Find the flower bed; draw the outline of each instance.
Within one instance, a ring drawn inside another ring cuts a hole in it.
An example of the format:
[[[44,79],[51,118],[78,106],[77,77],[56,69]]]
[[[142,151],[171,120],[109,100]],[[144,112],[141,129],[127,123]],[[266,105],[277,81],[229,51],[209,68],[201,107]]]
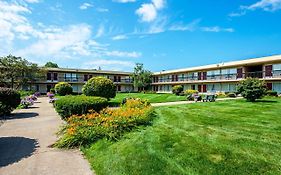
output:
[[[106,138],[114,140],[121,136],[124,132],[129,131],[136,127],[140,125],[145,125],[149,124],[152,119],[154,113],[152,108],[149,103],[145,102],[141,100],[129,99],[126,104],[117,109],[112,109],[108,108],[104,109],[98,113],[93,111],[88,114],[77,116],[79,115],[74,115],[70,117],[67,121],[67,123],[60,132],[62,136],[59,141],[55,144],[58,147],[66,147],[68,148],[75,147],[92,143],[102,138]]]
[[[36,92],[32,95],[27,96],[23,98],[22,98],[19,107],[18,105],[18,109],[26,109],[34,104],[35,101],[37,101],[37,99],[40,95],[40,93],[38,92]]]

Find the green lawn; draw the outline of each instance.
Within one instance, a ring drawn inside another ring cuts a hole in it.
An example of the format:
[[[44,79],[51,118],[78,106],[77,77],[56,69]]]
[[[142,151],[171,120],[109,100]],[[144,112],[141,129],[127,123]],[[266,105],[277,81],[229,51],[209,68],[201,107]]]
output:
[[[242,100],[224,101],[212,103],[199,103],[167,107],[162,107],[156,108],[157,116],[154,120],[153,125],[148,127],[140,128],[136,131],[127,134],[117,142],[113,142],[102,140],[92,145],[91,147],[82,149],[97,175],[132,175],[139,174],[143,175],[184,174],[210,174],[217,175],[224,174],[228,175],[235,174],[281,174],[281,99],[275,98],[273,102],[259,102],[253,103]]]
[[[111,100],[111,102],[116,103],[121,103],[124,98],[129,97],[145,99],[149,100],[149,102],[153,103],[170,102],[178,101],[182,101],[186,100],[186,97],[184,96],[177,96],[173,94],[153,94],[135,93],[117,93],[116,97],[115,98]]]

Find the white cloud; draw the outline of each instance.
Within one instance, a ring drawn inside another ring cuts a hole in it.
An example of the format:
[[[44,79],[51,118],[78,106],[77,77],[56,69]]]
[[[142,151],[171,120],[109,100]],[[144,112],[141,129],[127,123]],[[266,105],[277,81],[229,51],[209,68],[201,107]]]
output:
[[[82,10],[85,10],[91,7],[93,7],[93,5],[89,3],[83,3],[82,6],[81,4],[79,8]]]
[[[105,31],[104,26],[105,25],[100,25],[98,29],[95,37],[98,38],[104,35],[104,29]]]
[[[0,1],[0,30],[1,28],[0,37],[0,41],[1,41],[7,44],[8,43],[12,42],[16,37],[20,39],[26,38],[28,37],[23,35],[31,35],[33,31],[33,30],[27,19],[24,15],[27,14],[31,14],[31,11],[25,6],[15,3],[11,3]],[[17,33],[21,33],[21,37],[17,37]]]
[[[97,8],[95,9],[99,12],[109,12],[109,9],[103,8]]]
[[[258,9],[260,9],[264,11],[274,12],[280,10],[281,8],[281,0],[261,0],[257,2],[248,6],[240,6],[240,8],[238,12],[234,12],[229,14],[230,17],[237,17],[241,16],[246,15],[247,11],[254,11]]]
[[[19,56],[20,55],[31,56],[41,56],[56,55],[60,53],[63,53],[67,51],[71,52],[72,54],[89,55],[87,51],[87,45],[86,41],[90,38],[91,34],[90,26],[83,24],[79,24],[81,25],[74,25],[64,28],[63,30],[55,28],[52,31],[52,27],[46,31],[40,32],[38,32],[38,36],[40,39],[26,48],[23,49],[18,51]]]
[[[169,29],[171,31],[194,31],[198,28],[198,24],[199,24],[201,20],[199,19],[197,19],[195,20],[190,23],[185,25],[183,24],[176,24],[172,25]]]
[[[165,1],[163,0],[152,0],[152,2],[154,5],[156,9],[160,9],[164,8]]]
[[[240,7],[243,9],[244,8],[248,10],[252,10],[261,9],[265,11],[276,11],[281,9],[281,0],[262,0],[258,2],[249,6],[244,6]]]
[[[142,4],[140,8],[136,10],[136,14],[140,17],[142,22],[151,22],[155,20],[157,17],[159,9],[160,11],[163,7],[164,8],[165,1],[163,0],[152,0],[152,2],[150,3],[146,3]]]
[[[215,33],[222,32],[232,32],[236,31],[232,28],[222,28],[218,26],[213,26],[215,27],[201,27],[201,30],[205,32],[217,32]]]
[[[24,0],[28,3],[39,3],[41,1],[37,0]]]
[[[138,9],[137,9],[136,13],[139,17],[140,15],[141,21],[146,22],[150,22],[156,19],[157,15],[157,11],[153,4],[142,4],[140,8]]]
[[[124,3],[136,2],[136,0],[113,0],[113,2]]]
[[[142,54],[138,52],[130,52],[114,51],[109,51],[105,52],[106,57],[107,56],[120,57],[136,58],[141,57]]]
[[[122,40],[127,39],[129,38],[125,35],[118,35],[113,37],[112,36],[112,40]]]

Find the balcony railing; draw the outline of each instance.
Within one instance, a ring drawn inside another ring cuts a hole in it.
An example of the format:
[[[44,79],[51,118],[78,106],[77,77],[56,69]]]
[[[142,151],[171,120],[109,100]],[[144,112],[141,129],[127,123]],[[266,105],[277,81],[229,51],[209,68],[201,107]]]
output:
[[[47,79],[47,77],[43,76],[44,77],[36,78],[35,81],[42,82],[55,82],[53,83],[60,82],[66,82],[75,83],[79,82],[77,83],[82,83],[87,82],[88,79],[85,79],[84,76],[70,77],[58,76],[60,77],[55,78],[52,76],[51,78]],[[132,78],[123,78],[119,79],[109,78],[110,79],[115,83],[133,83]]]
[[[238,80],[243,79],[248,77],[257,78],[265,78],[263,79],[272,78],[281,78],[281,70],[276,71],[268,72],[262,71],[252,72],[248,72],[240,74],[234,73],[236,74],[226,74],[212,75],[202,76],[200,80],[197,76],[178,76],[178,78],[177,79],[173,78],[158,78],[158,81],[153,81],[153,83],[170,82],[177,82],[196,81],[207,81],[230,80]]]

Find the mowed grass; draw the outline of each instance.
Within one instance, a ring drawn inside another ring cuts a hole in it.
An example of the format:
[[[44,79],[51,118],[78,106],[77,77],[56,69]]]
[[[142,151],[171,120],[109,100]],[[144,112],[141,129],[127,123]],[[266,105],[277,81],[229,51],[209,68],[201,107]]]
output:
[[[148,100],[151,103],[158,103],[167,102],[182,101],[186,100],[186,97],[184,96],[177,96],[173,94],[153,94],[135,93],[117,93],[116,97],[113,99],[111,99],[111,102],[116,103],[121,103],[123,99],[128,97],[144,99]]]
[[[260,174],[281,174],[281,99],[274,98],[272,102],[259,102],[253,103],[242,100],[223,101],[212,103],[200,103],[167,107],[162,107],[156,108],[157,115],[152,126],[141,128],[137,131],[129,133],[116,142],[111,142],[106,140],[102,140],[92,145],[91,147],[82,149],[89,161],[92,167],[98,175],[160,175],[167,174],[171,175],[186,174],[207,174],[218,175],[223,174],[227,175]]]

